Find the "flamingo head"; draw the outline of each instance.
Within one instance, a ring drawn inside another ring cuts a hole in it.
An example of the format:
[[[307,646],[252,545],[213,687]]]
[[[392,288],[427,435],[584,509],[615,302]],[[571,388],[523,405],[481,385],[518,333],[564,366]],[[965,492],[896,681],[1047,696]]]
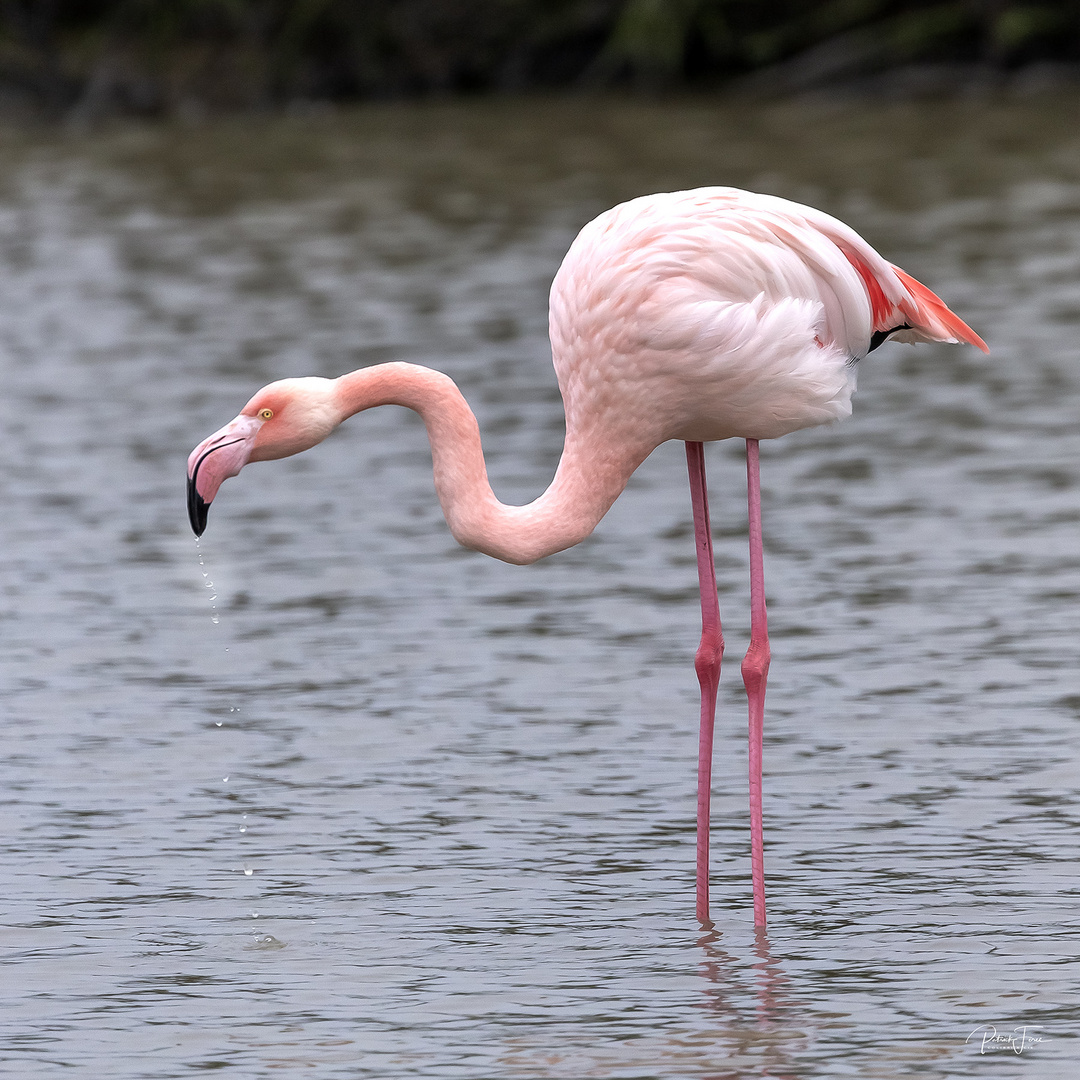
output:
[[[237,417],[198,445],[188,458],[188,518],[197,537],[205,531],[209,507],[223,481],[238,474],[246,463],[290,456],[319,444],[340,422],[343,415],[336,404],[332,380],[309,377],[283,380],[267,385],[251,399]]]

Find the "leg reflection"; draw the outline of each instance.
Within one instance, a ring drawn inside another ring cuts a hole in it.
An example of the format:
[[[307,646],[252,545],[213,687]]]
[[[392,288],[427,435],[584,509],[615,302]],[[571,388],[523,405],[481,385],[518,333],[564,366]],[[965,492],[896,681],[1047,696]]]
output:
[[[783,1080],[797,1080],[801,1073],[794,1057],[808,1045],[806,1026],[810,1010],[792,996],[790,980],[778,959],[773,956],[767,931],[762,926],[755,929],[752,963],[747,967],[747,956],[735,956],[721,945],[721,932],[710,926],[696,941],[704,954],[700,969],[706,981],[704,1008],[724,1023],[720,1038],[727,1048],[727,1057],[740,1060],[735,1068],[730,1061],[718,1071],[706,1073],[705,1080],[742,1080],[750,1067],[755,1074]]]

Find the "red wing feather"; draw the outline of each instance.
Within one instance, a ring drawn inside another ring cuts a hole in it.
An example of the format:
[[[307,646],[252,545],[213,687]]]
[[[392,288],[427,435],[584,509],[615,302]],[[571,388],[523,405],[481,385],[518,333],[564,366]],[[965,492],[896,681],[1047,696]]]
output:
[[[888,298],[874,273],[858,255],[845,249],[844,253],[863,281],[870,300],[874,332],[887,331],[906,321],[914,328],[941,340],[956,340],[974,345],[984,352],[990,352],[984,341],[945,305],[943,301],[928,288],[896,266],[891,266],[908,296],[895,303]]]
[[[852,252],[844,249],[844,254],[859,274],[867,290],[871,304],[873,327],[875,331],[888,329],[893,323],[889,316],[896,310],[896,305],[888,300],[880,284],[868,266]]]
[[[989,354],[989,348],[981,338],[945,305],[939,297],[925,286],[902,270],[894,266],[893,269],[914,302],[914,310],[909,316],[914,315],[920,328],[943,331],[948,337],[974,345]]]

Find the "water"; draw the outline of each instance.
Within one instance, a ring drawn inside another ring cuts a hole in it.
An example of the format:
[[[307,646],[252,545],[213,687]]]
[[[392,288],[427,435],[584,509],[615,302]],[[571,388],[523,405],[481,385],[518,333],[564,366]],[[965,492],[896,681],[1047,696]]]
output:
[[[496,1078],[1074,1076],[1077,1038],[1080,531],[1080,98],[907,105],[532,102],[377,108],[352,114],[68,134],[0,134],[0,362],[3,374],[3,944],[7,970],[0,1066],[8,1075],[167,1078],[215,1069],[238,1076]],[[863,365],[854,419],[761,447],[773,664],[766,723],[767,937],[751,929],[743,700],[736,667],[748,635],[741,447],[708,449],[728,660],[722,688],[715,774],[713,931],[693,921],[696,584],[682,447],[658,449],[588,543],[531,567],[510,567],[455,547],[435,503],[423,426],[410,412],[387,408],[356,418],[311,454],[249,469],[221,490],[199,556],[183,515],[185,455],[270,379],[405,358],[450,372],[479,414],[495,488],[506,501],[527,501],[547,485],[561,446],[561,409],[545,340],[545,289],[575,230],[598,210],[632,194],[724,182],[809,201],[841,216],[946,299],[994,349],[884,346]],[[983,1042],[1031,1024],[1022,1047]]]

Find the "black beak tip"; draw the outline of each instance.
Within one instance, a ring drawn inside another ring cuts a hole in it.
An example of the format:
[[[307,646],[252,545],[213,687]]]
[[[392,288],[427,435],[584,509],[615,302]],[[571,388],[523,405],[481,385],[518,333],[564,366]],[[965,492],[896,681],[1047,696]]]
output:
[[[206,527],[209,507],[209,503],[205,502],[197,491],[194,479],[188,481],[188,497],[187,501],[189,521],[196,537],[201,537]]]

